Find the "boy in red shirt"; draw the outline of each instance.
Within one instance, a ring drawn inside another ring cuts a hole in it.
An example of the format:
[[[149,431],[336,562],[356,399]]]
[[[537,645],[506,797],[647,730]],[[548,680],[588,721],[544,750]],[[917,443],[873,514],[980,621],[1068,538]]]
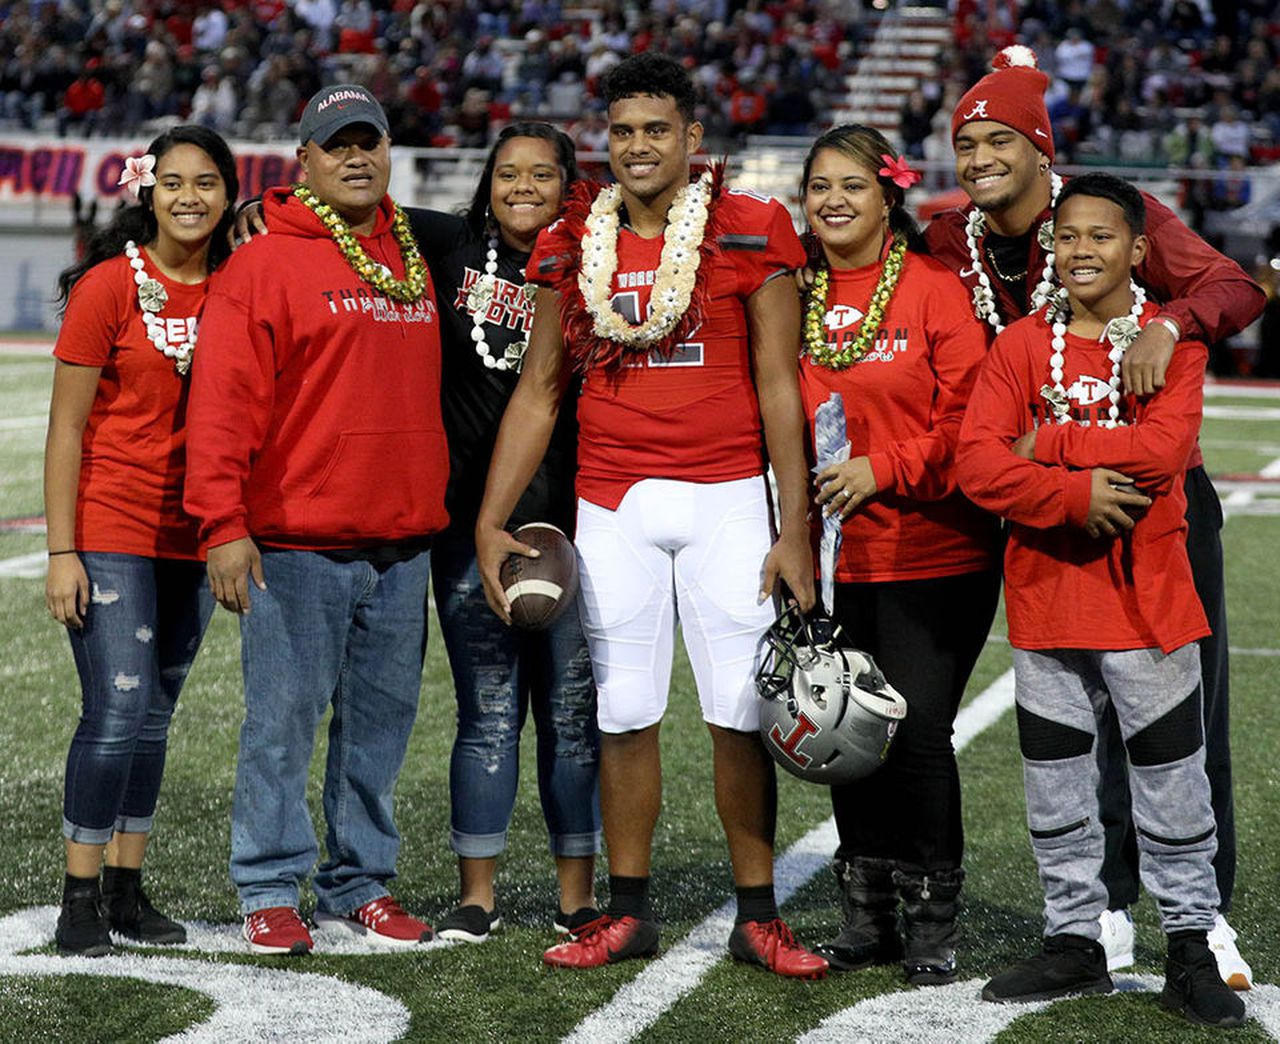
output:
[[[1042,952],[996,975],[982,991],[986,1001],[1026,1001],[1113,989],[1097,924],[1108,898],[1100,877],[1104,845],[1097,798],[1096,719],[1113,704],[1127,748],[1143,883],[1157,900],[1169,945],[1161,1004],[1202,1025],[1235,1026],[1245,1018],[1243,1002],[1222,982],[1206,940],[1220,899],[1212,868],[1216,831],[1204,766],[1198,639],[1210,633],[1193,584],[1185,543],[1183,478],[1201,419],[1204,347],[1187,342],[1174,354],[1163,390],[1144,400],[1120,393],[1120,369],[1125,350],[1157,310],[1130,275],[1146,252],[1144,204],[1137,189],[1109,175],[1091,174],[1067,183],[1055,209],[1055,265],[1063,287],[1046,308],[1016,323],[998,337],[975,387],[961,432],[957,463],[960,486],[975,502],[1012,521],[1005,571],[1007,611],[1014,662],[1028,824],[1045,894],[1046,936]]]

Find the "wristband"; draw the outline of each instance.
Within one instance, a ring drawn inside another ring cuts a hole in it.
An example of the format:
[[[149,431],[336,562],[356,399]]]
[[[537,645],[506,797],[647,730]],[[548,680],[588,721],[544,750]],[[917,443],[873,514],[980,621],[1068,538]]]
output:
[[[65,549],[67,550],[51,551],[47,553],[48,557],[52,557],[60,555],[71,554],[76,554],[78,549]]]
[[[1176,342],[1182,341],[1182,333],[1179,325],[1176,320],[1169,316],[1161,314],[1155,317],[1150,321],[1160,323],[1166,327],[1172,334]]]

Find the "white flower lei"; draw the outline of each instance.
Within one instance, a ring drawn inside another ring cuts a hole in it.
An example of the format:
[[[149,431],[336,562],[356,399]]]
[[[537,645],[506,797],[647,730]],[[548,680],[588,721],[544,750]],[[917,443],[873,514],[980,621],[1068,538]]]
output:
[[[125,244],[125,254],[128,258],[137,290],[138,299],[148,338],[157,350],[175,361],[175,367],[179,375],[185,376],[189,370],[196,341],[196,325],[194,321],[189,323],[187,332],[182,341],[175,344],[169,342],[166,326],[159,314],[168,302],[168,292],[160,281],[148,275],[140,251],[132,239]]]
[[[1146,301],[1145,289],[1131,279],[1130,286],[1133,302],[1129,315],[1112,318],[1104,327],[1103,336],[1113,345],[1108,356],[1113,366],[1109,381],[1109,402],[1108,419],[1099,423],[1102,428],[1114,428],[1125,423],[1119,419],[1119,408],[1121,377],[1121,363],[1126,351],[1141,331],[1141,317]],[[1065,424],[1070,420],[1067,394],[1063,386],[1066,333],[1071,311],[1066,291],[1058,290],[1059,294],[1046,313],[1046,319],[1050,321],[1052,333],[1050,363],[1052,386],[1047,384],[1041,387],[1041,394],[1049,405],[1056,424]]]
[[[973,267],[978,277],[978,284],[973,291],[974,312],[978,319],[986,321],[999,335],[1005,327],[999,314],[997,304],[985,266],[979,241],[986,231],[986,214],[975,206],[966,216],[966,240]],[[1030,297],[1028,314],[1034,313],[1048,303],[1055,287],[1053,239],[1054,230],[1053,219],[1041,223],[1037,236],[1038,242],[1045,251],[1045,260],[1041,278]],[[1051,172],[1051,209],[1055,206],[1063,184],[1062,178],[1055,172]]]
[[[508,345],[502,358],[496,358],[490,352],[483,329],[487,321],[487,312],[496,292],[497,282],[498,239],[494,236],[488,240],[484,272],[468,291],[466,306],[471,313],[473,326],[470,335],[477,353],[486,368],[520,372],[527,347],[527,339],[518,340]],[[521,289],[527,301],[531,301],[536,288],[526,283]]]
[[[649,347],[663,340],[672,332],[688,310],[701,260],[701,248],[709,213],[712,178],[710,170],[677,193],[668,210],[665,240],[651,295],[649,317],[635,327],[611,307],[612,285],[618,262],[617,247],[621,193],[616,184],[599,191],[587,218],[581,269],[577,281],[596,335],[634,347]]]

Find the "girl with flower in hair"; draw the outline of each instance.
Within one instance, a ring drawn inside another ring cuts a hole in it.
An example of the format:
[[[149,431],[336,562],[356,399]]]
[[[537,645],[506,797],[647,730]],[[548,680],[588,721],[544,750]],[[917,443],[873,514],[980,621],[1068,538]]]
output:
[[[65,312],[58,340],[45,460],[45,498],[49,561],[45,600],[53,619],[66,626],[82,688],[82,715],[68,754],[64,791],[65,885],[55,939],[60,953],[96,956],[110,952],[112,932],[147,943],[181,943],[185,928],[156,910],[141,887],[141,870],[163,771],[169,720],[212,610],[194,523],[182,511],[188,374],[210,273],[226,256],[238,183],[233,157],[222,137],[200,126],[177,126],[154,140],[142,156],[129,158],[120,181],[141,205],[125,208],[91,240],[85,257],[58,278]]]
[[[800,367],[807,416],[834,414],[834,425],[818,425],[816,499],[826,518],[842,522],[819,556],[827,608],[854,646],[869,651],[910,705],[883,765],[869,777],[831,788],[839,839],[834,868],[841,889],[845,923],[835,939],[817,949],[837,970],[901,961],[909,983],[947,983],[955,977],[955,916],[963,874],[959,779],[950,735],[961,697],[992,620],[999,592],[995,521],[958,494],[952,462],[963,411],[986,346],[959,279],[931,259],[911,251],[919,236],[904,207],[904,191],[920,178],[874,128],[850,125],[836,128],[816,140],[805,162],[801,187],[806,217],[820,248],[820,262],[806,298]],[[898,934],[897,913],[901,897],[905,939]]]

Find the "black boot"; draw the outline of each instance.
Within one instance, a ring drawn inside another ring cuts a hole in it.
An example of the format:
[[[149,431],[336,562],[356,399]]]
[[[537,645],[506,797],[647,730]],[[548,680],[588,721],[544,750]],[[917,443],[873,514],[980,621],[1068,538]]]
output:
[[[60,954],[94,957],[106,955],[112,950],[108,927],[102,906],[98,878],[75,878],[68,874],[65,881],[61,909],[55,930],[55,943]]]
[[[897,930],[897,894],[893,884],[893,861],[863,857],[855,857],[847,861],[837,858],[832,866],[840,889],[840,901],[845,923],[838,935],[829,942],[815,947],[814,952],[826,958],[832,970],[843,971],[854,970],[874,965],[890,964],[902,958],[902,945]]]
[[[152,905],[141,886],[141,869],[106,866],[103,872],[102,901],[110,929],[130,939],[147,943],[184,943],[187,938],[186,930],[181,924],[163,915]]]
[[[1165,1008],[1180,1013],[1190,1022],[1213,1027],[1233,1027],[1241,1025],[1245,1018],[1245,1003],[1221,979],[1215,959],[1207,944],[1206,933],[1187,931],[1170,933],[1166,963],[1166,982],[1158,1002]]]
[[[905,952],[902,963],[907,981],[914,985],[948,984],[956,979],[955,943],[958,935],[956,922],[959,906],[958,898],[965,871],[955,868],[926,872],[918,867],[903,865],[894,870],[893,879],[902,897],[905,944]]]

